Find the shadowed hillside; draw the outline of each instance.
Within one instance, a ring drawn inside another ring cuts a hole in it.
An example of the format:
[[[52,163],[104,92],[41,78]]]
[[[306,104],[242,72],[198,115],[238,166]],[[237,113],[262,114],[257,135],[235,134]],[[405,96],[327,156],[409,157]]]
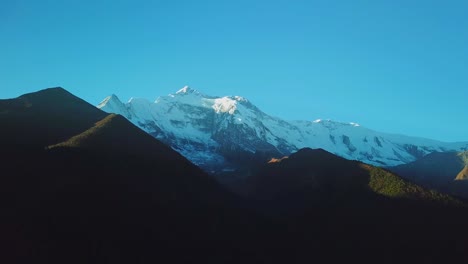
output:
[[[189,163],[186,159],[169,147],[154,138],[129,122],[123,116],[112,114],[109,115],[97,122],[93,126],[82,133],[72,137],[65,141],[48,147],[49,149],[60,148],[74,148],[85,149],[103,153],[110,155],[115,155],[121,153],[130,156],[143,158],[162,159],[170,160],[176,162],[182,162]],[[198,169],[195,165],[192,167]]]
[[[306,198],[310,199],[304,206],[310,205],[310,203],[327,204],[335,200],[366,198],[372,196],[384,198],[403,199],[414,201],[457,205],[461,203],[447,195],[423,188],[415,184],[404,180],[398,176],[384,169],[354,161],[347,160],[320,149],[315,150],[309,149],[302,149],[289,157],[269,163],[256,175],[247,180],[247,195],[260,201],[265,201],[269,202],[279,199],[284,201],[284,197],[297,201],[287,203],[286,209],[291,209],[289,204],[297,205]]]
[[[64,89],[59,87],[42,90],[38,92],[26,94],[14,99],[0,100],[0,122],[2,125],[0,132],[0,143],[3,145],[9,145],[13,144],[29,147],[41,147],[63,141],[70,137],[82,132],[92,126],[98,121],[105,117],[108,114],[99,110],[83,100],[73,95]]]
[[[459,177],[463,178],[463,169],[468,163],[468,152],[446,152],[442,153],[432,153],[414,162],[394,167],[388,168],[391,170],[405,178],[423,186],[436,189],[443,192],[462,197],[468,198],[468,185],[462,181],[456,181]]]
[[[240,208],[237,199],[201,170],[174,151],[136,127],[121,116],[108,115],[61,89],[49,89],[10,100],[3,100],[0,125],[9,129],[2,131],[2,142],[8,142],[9,148],[1,148],[2,172],[0,179],[1,202],[2,208],[0,229],[3,247],[0,257],[6,263],[9,258],[19,263],[154,263],[168,258],[175,264],[194,259],[205,262],[228,263],[238,259],[257,261],[263,259],[268,262],[267,246],[254,250],[257,238],[270,235],[260,230],[259,225],[270,231],[269,223]]]
[[[247,182],[247,197],[266,213],[283,219],[290,231],[292,245],[299,259],[307,257],[304,253],[308,247],[317,249],[315,257],[337,263],[351,259],[361,262],[390,263],[409,263],[413,261],[446,261],[463,259],[467,261],[468,239],[458,234],[468,234],[468,228],[463,225],[453,225],[453,221],[468,220],[467,208],[464,203],[447,195],[420,187],[401,178],[383,169],[353,161],[346,160],[320,149],[303,149],[288,157],[265,165],[261,171]]]

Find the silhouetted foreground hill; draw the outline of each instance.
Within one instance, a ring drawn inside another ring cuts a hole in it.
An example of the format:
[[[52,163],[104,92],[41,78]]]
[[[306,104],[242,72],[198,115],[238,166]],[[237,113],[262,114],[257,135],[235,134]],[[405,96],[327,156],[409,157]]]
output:
[[[414,162],[389,168],[391,170],[405,178],[423,186],[436,189],[440,191],[468,199],[468,182],[463,178],[464,170],[468,164],[468,152],[443,152],[441,153],[432,153]]]
[[[262,232],[257,230],[257,226],[269,227],[247,211],[239,208],[236,198],[202,171],[176,152],[147,134],[120,116],[106,114],[60,88],[56,88],[22,96],[16,99],[0,101],[2,107],[0,112],[2,172],[0,182],[2,198],[0,232],[2,236],[1,261],[6,263],[153,263],[166,260],[170,263],[190,262],[194,261],[228,263],[248,257],[252,261],[269,257],[263,250],[254,250],[255,242]]]
[[[322,150],[303,149],[287,158],[265,165],[243,185],[245,199],[235,196],[179,154],[139,129],[120,116],[106,114],[60,88],[53,88],[7,100],[0,100],[0,134],[2,170],[0,177],[0,232],[1,236],[0,259],[3,263],[281,263],[338,263],[347,262],[370,263],[403,263],[468,262],[468,218],[465,204],[454,198],[412,184],[385,170],[341,158]]]
[[[318,259],[336,262],[349,261],[376,263],[429,263],[462,260],[468,261],[468,226],[455,224],[468,220],[467,207],[463,202],[443,194],[417,186],[383,169],[358,162],[344,159],[322,150],[303,149],[288,157],[270,162],[256,175],[252,176],[246,184],[246,194],[252,202],[267,213],[283,219],[288,227],[298,259],[307,259],[307,249],[314,249],[314,256]]]
[[[41,148],[47,145],[57,143],[65,140],[72,136],[82,132],[92,126],[98,121],[105,117],[107,113],[103,112],[81,99],[73,95],[61,87],[42,90],[38,92],[26,94],[14,99],[0,100],[0,121],[1,125],[0,134],[0,142],[2,146],[11,144],[28,147],[28,148],[35,147]]]

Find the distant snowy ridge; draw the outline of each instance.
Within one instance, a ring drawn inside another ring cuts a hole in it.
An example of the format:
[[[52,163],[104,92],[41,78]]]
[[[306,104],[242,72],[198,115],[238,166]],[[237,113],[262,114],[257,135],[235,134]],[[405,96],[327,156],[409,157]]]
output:
[[[144,99],[131,98],[127,103],[123,103],[114,95],[105,98],[97,107],[107,112],[120,114],[150,134],[168,144],[185,156],[194,163],[206,168],[223,167],[228,160],[235,162],[238,153],[270,153],[278,155],[287,155],[304,147],[321,148],[345,158],[381,166],[393,166],[413,161],[432,152],[459,151],[468,150],[468,142],[447,143],[429,139],[376,132],[354,123],[342,123],[329,120],[301,121],[286,121],[266,114],[241,96],[229,96],[219,97],[207,96],[186,86],[175,93],[159,97],[154,103]]]

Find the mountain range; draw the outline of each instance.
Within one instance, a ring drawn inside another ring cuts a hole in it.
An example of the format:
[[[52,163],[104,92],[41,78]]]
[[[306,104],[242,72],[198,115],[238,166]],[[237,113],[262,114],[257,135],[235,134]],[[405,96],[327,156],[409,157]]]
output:
[[[245,98],[238,96],[229,96],[219,97],[205,95],[186,86],[175,93],[159,97],[153,102],[144,99],[132,98],[125,104],[114,95],[105,98],[97,107],[106,112],[120,114],[151,135],[167,144],[193,162],[209,172],[214,172],[234,170],[251,161],[266,161],[273,157],[281,157],[297,151],[302,148],[321,148],[347,159],[356,160],[378,166],[395,166],[408,163],[434,152],[461,151],[468,149],[468,142],[449,143],[414,137],[377,132],[354,123],[344,123],[328,120],[302,121],[288,121],[268,115]]]
[[[407,180],[385,169],[341,157],[323,149],[302,148],[284,157],[257,164],[251,176],[238,183],[236,195],[168,145],[143,130],[119,114],[108,114],[61,88],[51,88],[0,101],[0,137],[2,164],[0,179],[1,210],[0,215],[0,260],[5,263],[155,263],[159,262],[182,263],[341,263],[345,262],[372,263],[451,263],[468,261],[468,227],[464,224],[468,219],[467,204],[465,200],[433,190]],[[234,118],[237,110],[218,115]],[[249,157],[240,157],[236,162],[247,161]],[[466,175],[460,170],[460,181]],[[196,92],[185,89],[181,93]],[[117,102],[110,98],[105,103]]]

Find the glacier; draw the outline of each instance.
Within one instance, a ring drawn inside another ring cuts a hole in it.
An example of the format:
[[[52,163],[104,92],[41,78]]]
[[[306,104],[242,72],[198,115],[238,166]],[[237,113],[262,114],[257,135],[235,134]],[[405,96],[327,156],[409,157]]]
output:
[[[157,98],[154,102],[139,98],[132,98],[124,104],[116,95],[107,96],[97,107],[106,112],[120,114],[139,127],[156,138],[164,142],[193,162],[208,171],[231,170],[248,158],[253,158],[256,154],[265,157],[279,157],[286,156],[304,147],[321,148],[345,158],[379,166],[394,166],[411,162],[433,152],[463,151],[468,149],[468,142],[455,142],[451,143],[416,137],[378,132],[354,123],[348,123],[319,119],[312,121],[288,121],[266,114],[245,98],[238,96],[209,96],[187,86],[174,93]]]

